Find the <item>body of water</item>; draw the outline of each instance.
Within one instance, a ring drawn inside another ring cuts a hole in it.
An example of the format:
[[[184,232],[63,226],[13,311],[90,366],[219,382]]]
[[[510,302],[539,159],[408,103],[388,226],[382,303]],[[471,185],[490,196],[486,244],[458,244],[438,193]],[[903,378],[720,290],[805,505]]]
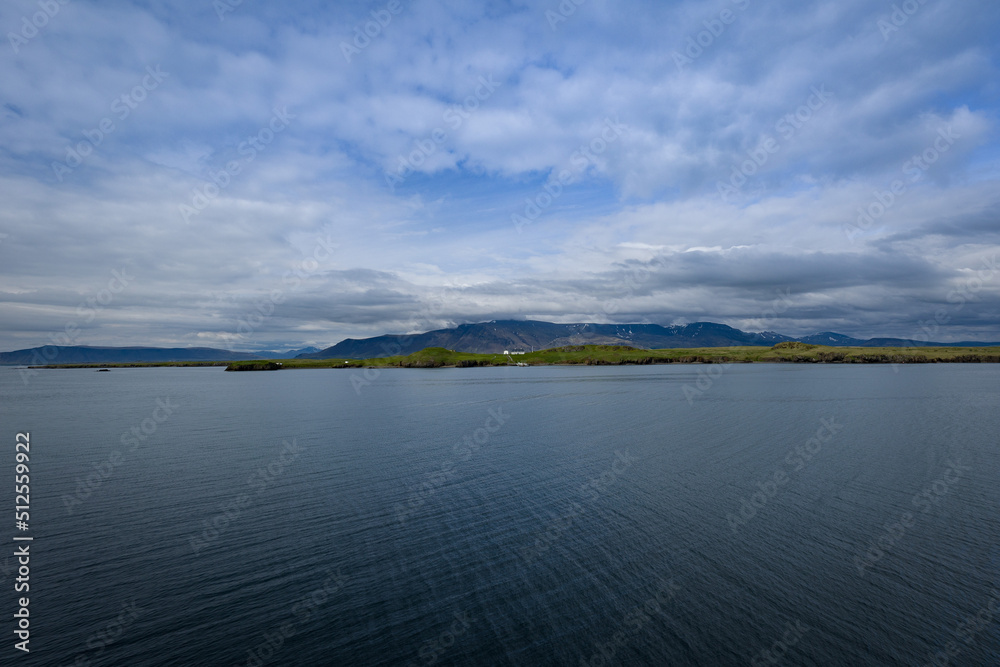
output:
[[[11,515],[3,555],[4,665],[770,665],[1000,665],[1000,366],[970,364],[893,366],[783,365],[491,368],[419,370],[295,370],[265,373],[225,373],[220,367],[41,371],[24,382],[18,369],[0,368],[0,452],[6,476],[13,477],[16,433],[30,432],[31,530],[18,534]],[[13,648],[16,562],[12,535],[30,535],[30,655]],[[3,501],[14,505],[13,483]]]

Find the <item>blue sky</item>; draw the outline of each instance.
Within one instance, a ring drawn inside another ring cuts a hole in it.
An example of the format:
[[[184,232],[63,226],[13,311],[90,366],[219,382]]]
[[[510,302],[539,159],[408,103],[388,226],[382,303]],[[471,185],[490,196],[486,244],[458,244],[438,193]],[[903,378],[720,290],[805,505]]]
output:
[[[52,344],[211,346],[245,350],[329,345],[347,337],[409,332],[499,318],[675,324],[704,320],[795,335],[831,330],[857,336],[928,336],[933,340],[1000,340],[1000,190],[997,134],[1000,4],[985,1],[691,2],[283,2],[16,1],[0,6],[5,42],[0,54],[0,350]]]

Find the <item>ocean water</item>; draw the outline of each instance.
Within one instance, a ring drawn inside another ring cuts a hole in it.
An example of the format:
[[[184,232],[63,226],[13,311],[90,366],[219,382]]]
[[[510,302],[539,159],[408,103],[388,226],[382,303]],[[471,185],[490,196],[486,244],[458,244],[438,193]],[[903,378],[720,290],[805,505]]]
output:
[[[16,369],[0,367],[0,468],[13,477],[16,432],[30,432],[30,530],[16,531],[13,515],[1,533],[3,665],[925,665],[999,665],[1000,654],[1000,367],[993,365],[842,366],[832,365],[681,366],[348,370],[224,373],[220,367],[41,371],[24,382]],[[14,535],[30,535],[30,593],[15,593]],[[30,654],[14,649],[17,598],[30,596]],[[1,498],[13,510],[13,483]]]

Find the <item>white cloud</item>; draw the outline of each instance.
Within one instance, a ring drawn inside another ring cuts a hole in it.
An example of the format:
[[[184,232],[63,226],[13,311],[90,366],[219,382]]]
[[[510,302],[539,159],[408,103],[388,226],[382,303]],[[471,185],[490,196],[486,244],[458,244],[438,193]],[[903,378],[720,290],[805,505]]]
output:
[[[553,319],[752,322],[772,290],[791,284],[799,301],[773,328],[797,333],[838,328],[854,334],[904,335],[997,245],[996,72],[998,9],[988,2],[927,6],[887,41],[875,25],[884,8],[860,0],[789,7],[752,3],[682,72],[671,57],[720,9],[693,2],[587,2],[553,32],[539,6],[504,3],[412,2],[349,64],[338,46],[368,14],[364,7],[314,6],[312,15],[245,3],[220,23],[208,3],[191,3],[188,12],[78,1],[19,52],[0,54],[1,143],[0,277],[0,350],[40,344],[120,267],[133,267],[138,279],[85,329],[85,343],[227,341],[240,314],[310,256],[318,239],[332,238],[337,249],[330,261],[302,282],[246,346],[287,346],[505,316]],[[146,68],[159,65],[170,74],[60,183],[51,168],[108,115],[115,98],[141,84]],[[852,237],[844,231],[892,180],[907,178],[903,163],[933,146],[939,129],[950,126],[959,138],[873,223]],[[994,338],[997,288],[991,284],[955,320],[954,335]],[[233,159],[242,169],[188,225],[177,209]],[[717,189],[769,135],[780,145],[728,202]],[[250,161],[239,150],[284,104],[296,118]],[[532,223],[517,233],[511,220],[564,168],[570,177]],[[431,138],[436,127],[446,134],[394,191],[384,176]],[[629,130],[581,164],[573,155],[602,135],[607,119],[619,119]],[[831,95],[786,137],[777,123],[807,103],[817,87]],[[646,265],[650,274],[640,288],[624,288],[626,273]],[[466,102],[482,84],[480,76],[499,84],[472,109]],[[21,16],[12,5],[0,10],[0,25],[15,25]],[[620,305],[612,316],[601,306],[610,298]],[[428,318],[428,299],[442,305]]]

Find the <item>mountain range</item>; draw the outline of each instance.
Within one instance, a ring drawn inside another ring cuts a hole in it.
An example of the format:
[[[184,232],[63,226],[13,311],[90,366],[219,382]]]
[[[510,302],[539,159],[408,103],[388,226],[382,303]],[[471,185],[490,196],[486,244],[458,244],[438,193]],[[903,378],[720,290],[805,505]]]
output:
[[[22,365],[128,363],[236,361],[275,358],[291,358],[301,354],[312,353],[319,350],[314,347],[310,347],[281,351],[265,351],[253,353],[237,352],[213,348],[104,347],[98,346],[45,346],[0,353],[0,365]]]
[[[47,346],[0,353],[0,365],[19,365],[184,362],[195,361],[234,361],[285,358],[316,359],[363,359],[408,354],[430,347],[440,347],[460,352],[491,353],[530,351],[570,345],[627,345],[638,348],[653,349],[740,346],[772,346],[780,342],[793,341],[836,347],[908,347],[912,346],[977,347],[1000,346],[1000,343],[964,342],[944,343],[893,338],[858,339],[833,332],[824,332],[796,338],[769,331],[755,333],[712,322],[698,322],[686,325],[663,326],[654,324],[564,324],[527,320],[496,320],[415,334],[386,335],[363,339],[346,339],[323,350],[312,347],[281,351],[240,352],[211,348],[105,347],[91,346]]]
[[[807,343],[827,346],[888,347],[933,346],[961,347],[970,346],[995,346],[1000,344],[972,342],[942,343],[891,338],[858,339],[832,332],[824,332],[796,338],[769,331],[755,333],[747,332],[722,324],[707,322],[667,326],[652,324],[564,324],[527,320],[498,320],[409,335],[386,335],[363,339],[348,339],[318,352],[303,354],[297,358],[316,359],[362,359],[407,354],[429,347],[441,347],[460,352],[495,353],[536,350],[571,345],[625,345],[649,349],[743,346],[771,346],[777,343],[796,340]]]

